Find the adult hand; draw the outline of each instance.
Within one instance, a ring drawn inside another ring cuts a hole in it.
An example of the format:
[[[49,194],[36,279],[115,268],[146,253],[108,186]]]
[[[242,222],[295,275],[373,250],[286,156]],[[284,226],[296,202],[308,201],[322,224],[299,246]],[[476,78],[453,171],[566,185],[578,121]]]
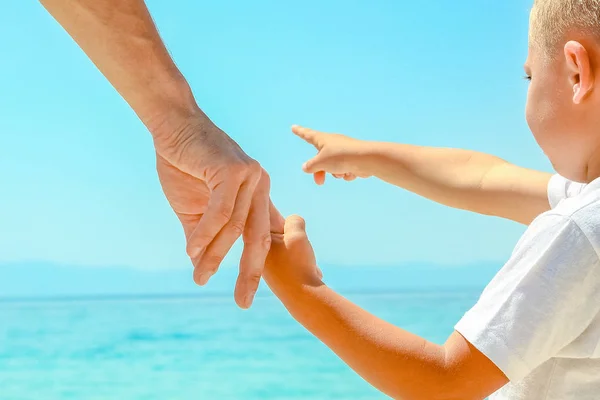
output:
[[[157,159],[157,170],[162,187],[169,202],[183,226],[187,242],[187,252],[194,266],[194,281],[200,285],[205,285],[218,268],[235,241],[243,235],[244,245],[235,292],[236,303],[243,308],[250,307],[259,284],[267,254],[271,244],[269,211],[270,203],[269,197],[270,185],[269,176],[256,161],[251,158],[226,134],[212,123],[201,111],[197,110],[192,116],[188,116],[175,123],[161,124],[153,133]]]
[[[161,39],[144,0],[41,0],[44,6],[77,43],[131,107],[153,135],[156,148],[158,171],[165,194],[183,225],[188,243],[187,248],[195,266],[194,276],[197,283],[205,284],[216,271],[225,255],[239,236],[243,234],[245,243],[235,295],[237,303],[243,307],[249,307],[259,282],[270,243],[269,224],[269,179],[258,163],[246,155],[235,142],[213,124],[199,109],[189,85],[175,64]]]

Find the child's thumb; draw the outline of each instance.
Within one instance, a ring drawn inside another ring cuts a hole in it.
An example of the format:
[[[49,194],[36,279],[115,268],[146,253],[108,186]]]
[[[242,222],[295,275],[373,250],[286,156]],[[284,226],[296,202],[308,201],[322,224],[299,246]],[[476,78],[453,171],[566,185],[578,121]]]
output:
[[[306,235],[305,230],[306,226],[305,224],[305,220],[301,217],[297,215],[293,215],[285,219],[285,224],[284,229],[285,235],[294,234],[299,234]]]
[[[309,173],[315,173],[321,171],[327,171],[326,166],[327,168],[327,160],[325,156],[320,153],[314,157],[303,164],[302,168],[304,172]]]

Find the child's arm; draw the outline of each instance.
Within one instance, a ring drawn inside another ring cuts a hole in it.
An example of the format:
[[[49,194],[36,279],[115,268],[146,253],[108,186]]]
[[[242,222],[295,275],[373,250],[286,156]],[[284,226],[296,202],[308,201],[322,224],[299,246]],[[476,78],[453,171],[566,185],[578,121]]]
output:
[[[337,294],[322,283],[315,267],[316,262],[304,228],[304,221],[298,217],[290,217],[285,222],[285,235],[274,235],[264,275],[266,282],[294,318],[330,348],[357,373],[375,387],[393,398],[434,400],[439,399],[483,399],[507,383],[507,378],[492,362],[457,333],[453,334],[443,346],[432,343],[379,319]]]
[[[294,127],[293,132],[319,149],[319,154],[305,164],[304,171],[315,174],[315,180],[322,185],[326,172],[351,180],[355,177],[375,176],[383,180],[442,204],[483,214],[507,218],[527,225],[537,216],[550,208],[547,193],[547,189],[551,174],[518,167],[494,156],[478,152],[458,149],[425,147],[401,144],[361,141],[341,135],[323,133],[300,127]]]

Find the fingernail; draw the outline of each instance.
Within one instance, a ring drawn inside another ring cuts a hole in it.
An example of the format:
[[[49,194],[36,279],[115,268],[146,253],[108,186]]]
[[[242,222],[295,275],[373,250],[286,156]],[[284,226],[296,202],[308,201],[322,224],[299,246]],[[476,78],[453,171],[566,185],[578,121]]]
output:
[[[196,248],[193,248],[191,251],[191,255],[190,253],[191,258],[197,258],[201,255],[202,251],[202,248],[198,248],[200,247]]]
[[[198,281],[198,284],[202,286],[204,286],[209,281],[213,274],[211,272],[207,271],[200,274]]]
[[[243,304],[245,308],[250,308],[252,304],[256,292],[252,292],[245,297],[244,300]]]

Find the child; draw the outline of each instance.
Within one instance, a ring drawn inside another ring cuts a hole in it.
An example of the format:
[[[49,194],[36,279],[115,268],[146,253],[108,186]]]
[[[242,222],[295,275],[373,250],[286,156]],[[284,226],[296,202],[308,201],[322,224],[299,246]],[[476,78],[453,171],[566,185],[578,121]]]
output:
[[[363,142],[340,135],[326,134],[295,126],[292,131],[319,149],[318,155],[304,165],[304,171],[315,174],[316,183],[323,184],[326,172],[350,180],[358,177],[375,176],[444,204],[486,214],[504,217],[529,225],[509,260],[484,291],[476,305],[458,322],[453,333],[444,345],[436,345],[376,318],[326,287],[317,272],[315,258],[300,217],[290,217],[285,222],[275,213],[273,242],[264,276],[267,283],[293,316],[372,385],[393,398],[412,399],[482,399],[489,395],[494,399],[572,399],[583,400],[600,398],[600,224],[600,135],[600,0],[535,0],[531,15],[529,54],[525,69],[531,81],[528,97],[527,119],[534,136],[560,175],[554,176],[517,167],[491,156],[468,151]]]

